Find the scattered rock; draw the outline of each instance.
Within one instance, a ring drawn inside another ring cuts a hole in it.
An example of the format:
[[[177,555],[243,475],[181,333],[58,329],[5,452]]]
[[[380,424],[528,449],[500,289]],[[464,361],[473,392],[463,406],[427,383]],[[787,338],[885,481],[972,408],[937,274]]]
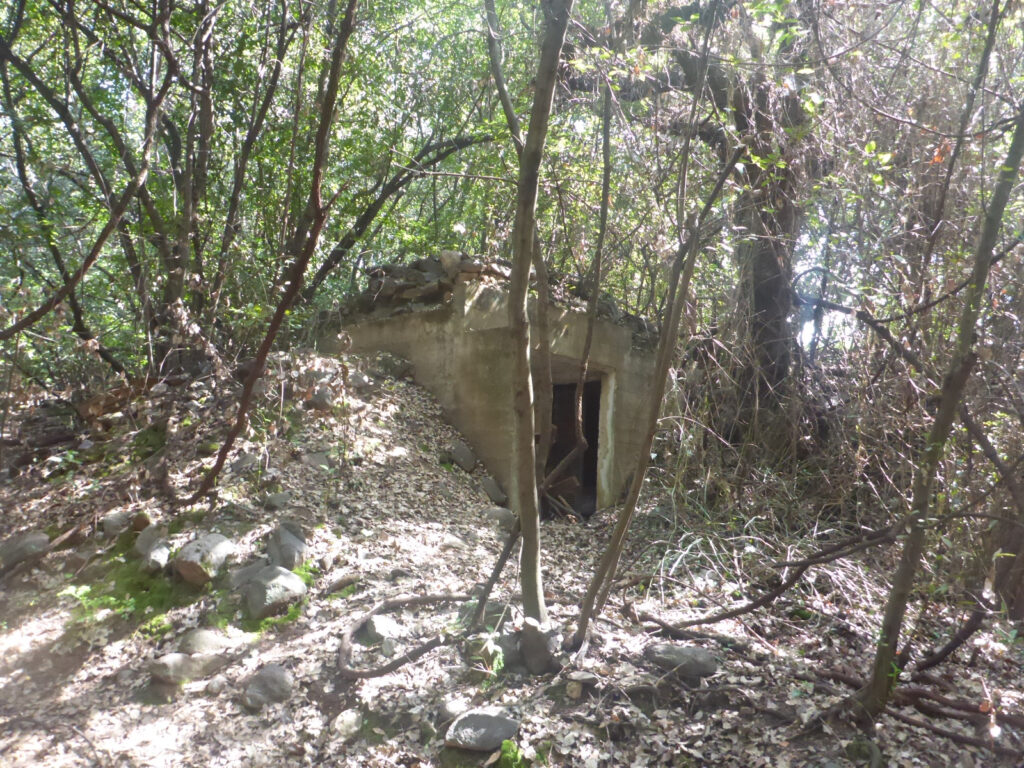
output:
[[[216,675],[208,681],[205,687],[205,693],[210,696],[217,696],[225,690],[228,684],[227,678],[222,675]]]
[[[100,524],[103,537],[109,539],[114,538],[128,529],[131,525],[132,515],[130,511],[126,510],[116,510],[105,515],[101,520]]]
[[[279,511],[284,509],[291,503],[292,493],[287,491],[272,493],[263,498],[262,505],[267,511]]]
[[[511,533],[518,521],[517,515],[508,508],[500,506],[486,508],[481,511],[481,517],[487,521],[495,523],[497,528],[507,533]]]
[[[162,539],[151,547],[143,558],[140,567],[142,571],[148,574],[154,574],[163,570],[167,565],[170,560],[171,552],[171,545],[166,539]]]
[[[447,697],[442,703],[439,709],[438,718],[440,724],[451,722],[470,709],[470,701],[463,697]]]
[[[49,536],[43,531],[30,531],[10,538],[0,544],[0,571],[5,571],[32,557],[39,555],[45,551],[49,545]]]
[[[660,668],[673,672],[689,686],[697,686],[701,679],[713,675],[717,672],[718,665],[714,655],[705,649],[697,646],[683,646],[670,643],[655,643],[647,647],[644,652],[644,657]]]
[[[562,636],[558,629],[553,627],[540,625],[536,620],[528,618],[524,620],[519,645],[524,664],[531,674],[538,675],[560,670],[564,665],[558,658],[562,644]]]
[[[383,614],[379,614],[371,617],[364,626],[367,639],[371,642],[376,643],[381,642],[386,639],[394,640],[405,636],[407,633],[405,628],[391,616]]]
[[[238,590],[254,580],[258,573],[271,564],[268,557],[260,556],[250,563],[232,570],[228,576],[229,589]]]
[[[453,551],[458,552],[467,550],[470,546],[465,541],[451,533],[445,533],[442,537],[442,539],[438,546],[441,551]]]
[[[166,537],[167,533],[166,529],[160,526],[154,524],[150,524],[140,532],[133,546],[133,550],[137,556],[144,558],[160,541]]]
[[[319,385],[305,403],[306,409],[310,410],[325,411],[329,411],[333,408],[335,396],[332,390],[327,385]]]
[[[235,551],[235,545],[225,537],[216,533],[208,533],[189,542],[178,552],[173,561],[175,570],[185,581],[195,586],[202,586],[213,579]]]
[[[230,472],[237,474],[242,474],[255,467],[259,463],[259,458],[256,454],[246,453],[242,453],[230,466]]]
[[[396,379],[402,379],[411,378],[413,371],[413,367],[409,361],[386,352],[383,352],[376,355],[374,367],[370,371],[372,375],[388,377]]]
[[[176,685],[180,685],[191,680],[201,679],[221,668],[227,664],[228,660],[225,656],[218,654],[201,654],[191,655],[184,653],[169,653],[150,662],[149,669],[150,673],[155,680]]]
[[[268,542],[267,551],[271,564],[277,565],[290,570],[295,568],[303,562],[307,548],[304,532],[299,524],[293,521],[283,521],[271,532]]]
[[[279,566],[269,565],[260,570],[244,588],[244,599],[249,616],[257,621],[284,611],[288,606],[304,597],[307,591],[306,585],[299,576]]]
[[[567,680],[565,689],[567,697],[576,701],[581,698],[585,690],[596,687],[599,681],[598,677],[592,673],[579,670],[570,673],[566,676]]]
[[[205,628],[194,628],[183,634],[178,643],[178,652],[188,654],[209,654],[221,652],[233,646],[231,640],[222,633],[216,630]]]
[[[468,473],[472,472],[476,465],[477,459],[475,455],[468,445],[461,441],[456,441],[448,447],[444,453],[452,462]]]
[[[242,704],[248,709],[255,712],[263,708],[266,704],[282,702],[289,698],[294,688],[294,679],[290,671],[278,664],[267,664],[249,679],[242,697]]]
[[[491,751],[499,749],[503,741],[514,738],[519,728],[519,722],[504,709],[499,707],[485,707],[465,712],[456,718],[448,730],[445,739],[446,746],[476,751]]]
[[[499,484],[489,476],[485,476],[481,482],[481,488],[494,503],[498,505],[505,505],[508,501],[508,496],[501,488]]]
[[[369,393],[376,389],[376,384],[367,374],[359,370],[352,371],[348,378],[348,384],[354,390],[361,393]]]
[[[354,708],[341,711],[332,723],[331,727],[335,734],[343,741],[347,741],[358,736],[363,724],[363,718],[359,709]]]
[[[388,637],[381,640],[380,655],[386,658],[390,658],[394,656],[397,650],[397,645],[395,640],[389,637]]]
[[[327,452],[320,451],[304,454],[300,460],[302,464],[311,467],[324,470],[328,470],[333,467],[333,463]]]

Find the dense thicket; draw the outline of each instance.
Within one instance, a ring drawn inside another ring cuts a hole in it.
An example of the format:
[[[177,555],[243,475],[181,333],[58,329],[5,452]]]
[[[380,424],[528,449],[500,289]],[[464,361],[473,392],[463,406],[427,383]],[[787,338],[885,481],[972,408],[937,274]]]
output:
[[[918,530],[931,585],[967,599],[976,618],[1005,608],[1024,615],[1024,491],[1019,480],[1024,450],[1024,200],[1018,176],[1024,103],[1024,10],[1013,0],[867,2],[707,0],[685,6],[659,0],[601,3],[577,2],[559,62],[537,197],[534,248],[555,281],[584,296],[608,295],[631,312],[655,317],[669,308],[684,256],[693,255],[658,449],[661,472],[679,505],[723,521],[747,516],[757,496],[770,500],[769,516],[790,530],[827,520],[847,532]],[[276,308],[294,330],[357,290],[363,266],[451,249],[511,259],[520,150],[509,127],[528,114],[539,82],[537,52],[553,3],[498,3],[489,26],[482,4],[421,0],[351,3],[14,0],[0,16],[0,157],[6,182],[0,190],[0,364],[9,404],[29,388],[52,394],[111,378],[199,369],[256,349]],[[303,289],[291,307],[281,304],[306,258]],[[603,255],[600,287],[587,283],[596,251]],[[902,611],[887,639],[895,653]]]

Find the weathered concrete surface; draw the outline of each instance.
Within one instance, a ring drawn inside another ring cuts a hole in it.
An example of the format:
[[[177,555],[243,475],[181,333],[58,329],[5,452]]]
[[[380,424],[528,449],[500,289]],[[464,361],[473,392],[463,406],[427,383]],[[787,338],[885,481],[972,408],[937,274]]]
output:
[[[408,305],[403,311],[390,314],[349,317],[344,326],[354,352],[386,351],[411,361],[415,379],[439,400],[448,419],[464,436],[489,471],[508,492],[512,475],[512,411],[510,385],[513,369],[506,289],[503,284],[478,280],[462,274],[455,280],[451,301],[440,305]],[[601,507],[614,504],[624,492],[636,466],[644,431],[645,406],[655,369],[655,352],[635,346],[630,328],[598,318],[591,351],[590,379],[601,381],[597,468],[597,504]],[[575,382],[586,333],[586,314],[554,306],[549,309],[552,343],[554,384]],[[344,351],[333,348],[334,340],[329,334],[319,346],[327,353]]]

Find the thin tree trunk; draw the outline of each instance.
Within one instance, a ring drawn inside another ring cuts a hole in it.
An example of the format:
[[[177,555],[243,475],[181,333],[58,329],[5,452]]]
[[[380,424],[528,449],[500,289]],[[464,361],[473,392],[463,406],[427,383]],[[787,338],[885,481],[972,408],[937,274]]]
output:
[[[543,624],[547,619],[540,565],[540,527],[535,464],[533,389],[530,362],[530,331],[528,313],[529,272],[532,261],[540,167],[552,104],[558,66],[573,0],[542,0],[545,26],[529,128],[520,161],[516,211],[513,230],[513,264],[510,289],[510,336],[514,351],[514,377],[512,382],[513,434],[513,466],[511,496],[519,516],[523,539],[521,562],[521,583],[525,616]]]
[[[535,445],[535,474],[538,479],[543,477],[553,439],[552,430],[553,385],[551,355],[551,341],[549,329],[550,286],[547,267],[541,248],[539,233],[535,226],[533,237],[532,261],[535,273],[537,290],[536,317],[537,332],[535,336],[536,353],[531,363],[532,379],[536,386],[534,409],[535,428],[537,437]],[[491,73],[516,153],[521,161],[524,145],[520,124],[509,94],[503,72],[500,40],[500,24],[493,0],[484,0],[487,45]]]
[[[284,294],[277,307],[255,357],[252,369],[244,384],[235,420],[222,445],[215,462],[189,501],[196,502],[211,489],[223,467],[233,443],[247,423],[247,415],[256,382],[262,377],[266,361],[275,339],[291,306],[299,295],[305,272],[314,253],[330,207],[322,202],[323,177],[327,166],[328,154],[341,73],[349,39],[354,28],[357,0],[348,0],[347,8],[332,48],[314,147],[314,159],[311,172],[310,193],[305,210],[289,243],[288,252],[295,256],[287,275]]]
[[[984,218],[982,230],[977,243],[972,277],[960,319],[956,349],[942,387],[939,407],[915,475],[910,513],[908,519],[909,531],[884,612],[877,650],[869,681],[852,699],[856,716],[863,721],[872,722],[884,709],[900,671],[896,666],[898,641],[909,598],[924,551],[927,519],[930,510],[935,476],[971,370],[977,358],[973,348],[975,329],[981,306],[994,248],[1010,193],[1016,180],[1024,151],[1024,108],[1016,116],[1013,138]]]
[[[620,513],[615,529],[589,585],[581,607],[577,630],[571,641],[571,648],[581,649],[586,641],[590,622],[605,602],[625,543],[625,536],[633,518],[649,462],[650,449],[656,430],[661,403],[667,384],[667,378],[684,306],[700,245],[699,235],[702,225],[736,164],[746,149],[741,144],[728,160],[694,224],[690,228],[689,238],[679,245],[670,281],[671,295],[666,320],[662,327],[655,378],[649,400],[647,416],[647,431],[638,454],[638,462],[624,507]]]

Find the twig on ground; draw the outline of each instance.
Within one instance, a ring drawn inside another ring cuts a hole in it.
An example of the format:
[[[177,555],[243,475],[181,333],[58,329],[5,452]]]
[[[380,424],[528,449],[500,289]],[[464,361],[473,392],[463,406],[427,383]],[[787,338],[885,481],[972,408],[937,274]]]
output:
[[[451,594],[435,594],[391,599],[379,603],[353,622],[343,633],[339,644],[337,665],[339,677],[347,679],[367,679],[383,676],[423,656],[437,647],[452,642],[454,638],[443,634],[434,637],[382,666],[366,670],[358,670],[351,668],[352,641],[355,633],[375,615],[400,608],[444,602],[463,602],[473,599],[473,595]]]

